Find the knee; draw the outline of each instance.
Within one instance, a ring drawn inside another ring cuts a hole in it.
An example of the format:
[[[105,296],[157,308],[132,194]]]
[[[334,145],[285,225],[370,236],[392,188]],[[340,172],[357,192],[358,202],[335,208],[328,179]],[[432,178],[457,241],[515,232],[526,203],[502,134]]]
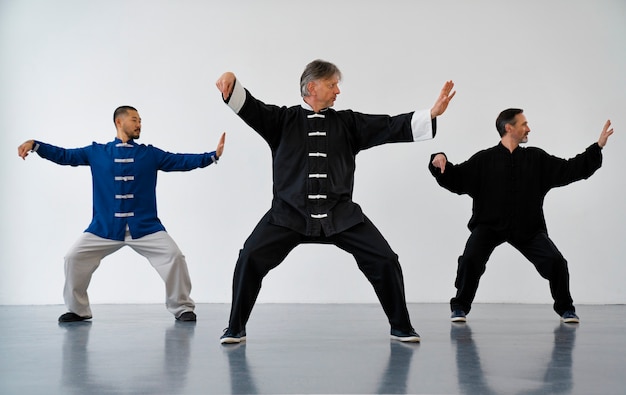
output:
[[[384,273],[392,274],[393,273],[401,272],[401,267],[399,261],[398,255],[392,251],[388,253],[377,257],[372,259],[357,259],[357,262],[359,269],[365,273],[380,273],[381,275]]]
[[[475,275],[481,276],[485,272],[486,268],[486,261],[475,256],[461,255],[458,259],[458,270],[461,272],[471,273]]]
[[[546,264],[542,265],[538,268],[539,273],[545,278],[550,278],[568,273],[568,265],[566,260],[560,255],[555,255],[546,261]]]
[[[79,251],[75,249],[71,249],[65,254],[64,259],[66,266],[70,266],[78,264],[91,260],[92,257],[88,254]]]
[[[264,256],[258,252],[245,248],[240,251],[235,270],[236,274],[252,274],[263,277],[273,268],[279,264],[278,260],[271,259],[271,257]]]

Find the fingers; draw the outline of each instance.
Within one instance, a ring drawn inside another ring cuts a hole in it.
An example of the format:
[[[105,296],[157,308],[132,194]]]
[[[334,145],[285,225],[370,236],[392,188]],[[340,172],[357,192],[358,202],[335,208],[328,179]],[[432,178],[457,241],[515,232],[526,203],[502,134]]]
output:
[[[224,131],[221,136],[219,140],[218,145],[216,149],[216,155],[219,157],[217,158],[221,157],[224,150],[225,142],[225,138],[226,134]]]
[[[445,82],[442,88],[439,96],[436,102],[431,110],[431,118],[433,118],[443,114],[446,110],[451,100],[455,95],[457,91],[451,91],[454,87],[454,82],[450,80]]]
[[[611,121],[609,120],[607,120],[603,128],[603,133],[608,133],[609,135],[613,133],[613,128],[609,129],[611,125]]]
[[[455,95],[456,93],[456,91],[453,91],[448,97],[447,101],[449,102]]]
[[[608,140],[609,136],[611,136],[612,135],[614,131],[611,127],[611,121],[607,120],[605,124],[598,140],[598,145],[602,148],[605,146]]]
[[[228,81],[219,80],[215,83],[218,89],[222,94],[223,99],[226,100],[228,97],[232,88],[232,85],[227,82]]]
[[[454,86],[454,82],[451,80],[445,82],[441,92],[441,96],[448,96],[453,88]]]
[[[450,93],[454,87],[454,82],[450,80],[445,82],[440,95],[440,100],[444,100],[449,102],[456,93],[456,90],[451,93]]]
[[[438,155],[433,159],[432,164],[433,166],[439,169],[440,169],[440,173],[443,174],[445,170],[446,165],[446,161],[444,156],[442,155]]]
[[[216,82],[216,86],[221,93],[224,100],[225,100],[229,97],[232,90],[234,86],[235,80],[235,75],[231,72],[225,72]]]
[[[34,141],[30,140],[18,146],[18,156],[25,160],[26,157],[33,148],[34,144]]]

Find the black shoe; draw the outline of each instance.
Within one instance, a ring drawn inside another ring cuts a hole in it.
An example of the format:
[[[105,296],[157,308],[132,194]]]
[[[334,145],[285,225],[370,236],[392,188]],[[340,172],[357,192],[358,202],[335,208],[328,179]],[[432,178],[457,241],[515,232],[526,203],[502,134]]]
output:
[[[89,316],[80,316],[72,312],[68,312],[58,317],[58,322],[78,322],[90,319],[93,317]]]
[[[245,329],[237,333],[233,333],[229,328],[225,328],[223,334],[220,338],[220,343],[223,344],[234,344],[244,342],[246,339],[246,333]]]
[[[561,317],[561,321],[564,323],[579,323],[580,321],[579,317],[578,317],[574,311],[569,310],[565,312],[564,312],[562,316]]]
[[[466,315],[464,311],[459,309],[456,309],[452,311],[451,317],[451,321],[459,323],[466,322]]]
[[[412,329],[409,331],[403,331],[395,329],[391,329],[391,338],[402,342],[420,342],[421,340],[420,336],[418,335],[414,329]]]
[[[197,321],[197,317],[195,313],[192,311],[187,311],[185,312],[184,312],[177,317],[176,316],[176,320],[186,322],[193,322]]]

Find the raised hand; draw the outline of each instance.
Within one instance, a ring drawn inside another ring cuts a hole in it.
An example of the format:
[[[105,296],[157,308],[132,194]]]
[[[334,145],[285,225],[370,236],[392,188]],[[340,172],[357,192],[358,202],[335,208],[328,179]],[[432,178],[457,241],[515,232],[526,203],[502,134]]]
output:
[[[441,91],[439,96],[431,109],[431,118],[435,119],[434,118],[438,116],[443,114],[446,110],[449,103],[456,93],[456,91],[452,91],[454,84],[450,79],[450,81],[446,81]]]
[[[598,145],[602,148],[605,146],[608,140],[608,137],[612,135],[613,133],[613,128],[611,128],[611,121],[607,120],[600,135],[598,142]]]
[[[223,100],[227,100],[233,90],[236,79],[234,73],[230,72],[225,72],[216,82],[217,87],[222,94]]]
[[[218,158],[221,157],[224,150],[225,141],[225,137],[226,133],[224,132],[221,136],[216,149],[216,154]]]

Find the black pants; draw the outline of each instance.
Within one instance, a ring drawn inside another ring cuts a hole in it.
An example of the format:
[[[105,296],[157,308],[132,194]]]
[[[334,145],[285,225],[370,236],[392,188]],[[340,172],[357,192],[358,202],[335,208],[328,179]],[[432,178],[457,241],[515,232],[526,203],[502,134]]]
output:
[[[554,303],[553,307],[556,313],[561,315],[568,310],[575,311],[569,288],[569,274],[567,262],[545,232],[540,232],[529,240],[521,243],[509,240],[501,233],[479,226],[473,230],[466,244],[463,255],[459,257],[457,275],[455,283],[457,290],[456,296],[450,302],[452,310],[460,309],[469,314],[481,277],[485,271],[487,262],[494,249],[506,241],[523,254],[535,267],[541,276],[549,281],[549,286]]]
[[[244,244],[236,264],[233,281],[233,292],[229,327],[234,333],[244,329],[261,288],[262,280],[268,272],[278,266],[295,247],[303,243],[312,243],[333,244],[354,256],[358,266],[372,285],[392,328],[405,331],[412,329],[406,304],[402,271],[397,256],[377,228],[366,217],[364,222],[338,234],[330,236],[307,237],[288,228],[274,225],[268,222],[266,213]]]

